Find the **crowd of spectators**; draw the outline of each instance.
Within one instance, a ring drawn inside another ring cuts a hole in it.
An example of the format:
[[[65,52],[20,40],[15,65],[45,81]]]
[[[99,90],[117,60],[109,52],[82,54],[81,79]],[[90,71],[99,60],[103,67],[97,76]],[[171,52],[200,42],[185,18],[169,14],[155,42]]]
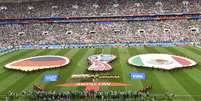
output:
[[[59,45],[74,43],[84,43],[88,44],[95,43],[118,43],[141,42],[176,42],[180,41],[187,42],[201,42],[201,36],[200,32],[201,24],[200,20],[176,20],[172,21],[152,21],[124,22],[112,22],[109,24],[85,23],[58,24],[55,23],[51,24],[44,23],[36,24],[38,23],[30,24],[8,24],[0,25],[0,49],[7,47],[17,46],[21,45],[52,44],[61,44]],[[68,16],[108,16],[121,15],[144,14],[156,14],[183,13],[199,13],[201,10],[201,2],[198,0],[191,0],[187,1],[179,0],[171,1],[173,0],[160,0],[156,2],[155,0],[101,0],[50,0],[46,1],[31,2],[17,3],[0,3],[0,19],[9,18],[16,18],[35,17]]]
[[[9,45],[25,45],[32,44],[30,45],[47,44],[59,44],[59,45],[75,43],[84,43],[88,44],[95,43],[118,43],[141,42],[196,42],[201,42],[201,36],[200,32],[201,26],[201,22],[192,20],[191,21],[183,20],[178,20],[176,21],[156,21],[134,22],[113,22],[110,24],[85,23],[59,24],[28,24],[0,25],[0,47],[6,47]]]
[[[201,1],[199,0],[44,0],[35,2],[31,2],[31,0],[28,1],[30,2],[18,3],[1,3],[0,6],[0,18],[15,18],[36,17],[43,17],[58,16],[62,17],[67,16],[107,16],[124,15],[145,14],[157,14],[178,13],[200,13],[201,9]]]

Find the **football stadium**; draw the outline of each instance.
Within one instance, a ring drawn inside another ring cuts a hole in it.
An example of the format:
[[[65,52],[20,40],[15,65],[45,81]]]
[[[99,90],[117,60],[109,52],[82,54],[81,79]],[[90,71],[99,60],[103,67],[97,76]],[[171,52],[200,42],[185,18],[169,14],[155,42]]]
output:
[[[201,101],[201,21],[201,0],[0,0],[0,101]]]

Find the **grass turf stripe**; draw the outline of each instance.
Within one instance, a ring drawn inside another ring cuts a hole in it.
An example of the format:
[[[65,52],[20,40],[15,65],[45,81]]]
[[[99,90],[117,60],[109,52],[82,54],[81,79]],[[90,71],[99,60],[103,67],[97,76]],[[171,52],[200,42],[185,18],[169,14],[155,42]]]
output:
[[[201,88],[201,86],[187,74],[182,70],[179,71],[175,73],[172,73],[173,77],[180,83],[180,85],[184,87],[186,91],[188,91],[189,94],[192,95],[200,94]],[[183,53],[174,47],[169,47],[171,48],[167,48],[167,50],[177,55],[183,56],[186,57],[186,53]],[[196,100],[199,101],[200,98],[195,96],[191,96]],[[190,83],[185,83],[188,82]]]
[[[117,58],[114,62],[113,60],[113,66],[112,64],[113,68],[111,72],[111,74],[116,75],[120,75],[120,79],[115,79],[110,82],[124,82],[124,78],[123,75],[124,75],[122,70],[120,69],[122,68],[120,62],[121,58],[120,60],[120,54],[121,54],[118,50],[117,48],[112,48],[112,54],[113,54],[118,57]],[[110,87],[109,90],[114,90],[121,91],[127,89],[124,87]]]
[[[111,48],[103,48],[101,53],[104,54],[111,54]],[[109,87],[107,86],[103,86],[105,87],[101,87],[101,91],[108,91],[109,89]],[[106,75],[113,75],[108,72],[105,73],[100,73],[101,76],[101,74]],[[110,79],[107,80],[107,79],[101,81],[110,82]],[[112,67],[113,69],[112,63],[110,64]],[[115,60],[114,59],[114,61],[115,61]]]
[[[83,56],[86,52],[87,51],[83,51],[87,49],[81,50],[83,49],[77,49],[75,53],[74,52],[71,58],[72,61],[71,62],[68,66],[68,68],[64,69],[67,71],[62,71],[63,78],[62,79],[59,83],[60,84],[72,82],[76,82],[71,79],[71,75],[72,75],[74,70],[79,67],[76,66],[79,61],[79,59],[83,57]],[[58,88],[58,89],[63,90],[74,90],[77,88],[69,87],[64,88],[66,87],[62,88]]]
[[[148,75],[148,79],[147,79],[149,83],[150,81],[148,80],[151,80],[152,83],[151,83],[153,87],[154,91],[153,89],[153,93],[163,93],[167,91],[161,84],[161,79],[162,78],[158,77],[158,73],[159,74],[163,71],[156,71],[158,70],[151,71],[152,70],[148,68],[149,70],[151,70],[147,72],[149,76]],[[146,48],[142,48],[145,49],[146,53],[161,53],[155,49],[151,47],[144,47]],[[152,77],[150,78],[149,77],[150,75]]]
[[[44,76],[46,74],[50,74],[50,73],[54,74],[58,74],[60,78],[59,79],[57,82],[52,82],[46,83],[41,81],[41,83],[43,83],[45,89],[57,90],[58,88],[56,86],[57,84],[61,84],[59,83],[65,79],[63,78],[67,75],[64,74],[67,74],[67,70],[69,69],[69,65],[65,66],[65,67],[50,71],[51,72],[44,73]],[[66,56],[70,59],[71,62],[74,61],[70,58],[78,51],[74,51],[74,49],[69,49],[68,51],[64,50],[57,55],[61,55]],[[73,52],[75,53],[72,53]]]
[[[172,73],[176,73],[179,71],[174,71],[176,72],[165,72],[161,74],[162,76],[159,75],[160,77],[164,79],[165,80],[161,80],[161,82],[167,90],[176,94],[177,95],[189,95],[187,99],[190,101],[191,101],[195,100],[191,97],[194,95],[191,96],[186,89],[175,79],[176,78],[172,76]],[[165,48],[157,47],[157,51],[158,50],[164,53],[169,54],[175,54],[171,52]],[[179,99],[181,99],[180,96]]]
[[[194,80],[199,84],[201,85],[201,79],[198,77],[201,77],[201,68],[197,65],[195,66],[191,69],[184,71],[186,73]],[[189,58],[190,56],[194,59],[199,63],[200,63],[201,57],[201,56],[190,50],[186,50],[185,48],[185,50],[182,48],[177,48],[181,50],[182,50],[182,54],[184,52]]]
[[[77,69],[76,69],[72,72],[80,74],[88,73],[87,74],[89,73],[90,74],[94,73],[92,72],[87,70],[89,66],[87,62],[87,58],[92,55],[96,53],[97,52],[101,52],[99,48],[94,49],[93,47],[92,49],[88,49],[86,53],[84,55],[80,60],[80,62],[76,65],[81,68]],[[92,81],[90,80],[76,80],[79,82]],[[77,87],[76,90],[82,90],[85,88],[83,87]]]
[[[14,82],[16,79],[19,78],[27,74],[24,74],[25,73],[19,72],[19,71],[11,71],[11,70],[6,70],[6,72],[9,72],[10,73],[10,75],[4,78],[4,82],[3,79],[1,79],[1,83],[0,84],[2,86],[2,85],[7,86],[11,84],[10,82],[11,81]],[[23,54],[21,58],[23,57],[27,57],[31,55],[38,54],[38,52],[42,52],[42,51],[33,51],[31,53],[29,52],[29,54],[24,54],[24,55]],[[15,75],[13,79],[12,75]],[[7,80],[10,80],[10,81],[6,82]],[[17,76],[15,74],[18,74]],[[6,87],[3,88],[3,89],[6,88]],[[20,57],[18,57],[19,59]],[[10,78],[12,79],[10,80]],[[29,50],[30,51],[30,50]],[[17,59],[16,59],[17,60]],[[11,76],[11,77],[10,76]]]
[[[120,55],[123,57],[120,57],[125,59],[123,60],[121,60],[121,65],[124,65],[121,67],[125,67],[121,69],[123,70],[121,71],[125,71],[124,75],[127,75],[125,77],[125,81],[133,85],[132,89],[138,90],[144,87],[144,83],[143,85],[142,80],[131,80],[131,77],[129,75],[130,72],[140,72],[135,68],[130,68],[131,65],[128,64],[128,60],[130,57],[131,56],[132,56],[127,48],[125,49],[120,49],[126,51],[124,52],[125,54]],[[134,48],[133,48],[129,51],[133,51],[135,52],[138,50]]]
[[[29,84],[29,86],[25,89],[31,89],[33,84],[39,84],[44,88],[46,89],[45,85],[42,81],[43,75],[50,74],[60,74],[56,72],[58,72],[58,70],[64,69],[62,68],[58,68],[56,69],[52,69],[46,70],[43,72],[37,77],[36,78],[33,82]],[[62,56],[66,54],[67,51],[67,53],[71,50],[67,49],[61,49],[60,51],[55,54],[51,54],[53,55],[57,55]],[[48,84],[50,83],[45,83]]]
[[[31,73],[28,75],[26,74],[28,73],[20,72],[20,73],[24,75],[20,77],[19,80],[18,80],[15,82],[14,82],[3,90],[3,91],[0,92],[0,94],[4,94],[8,92],[10,90],[17,92],[19,92],[23,90],[25,89],[23,88],[26,88],[29,84],[35,80],[37,76],[40,76],[41,72],[37,72]],[[41,54],[40,53],[38,54],[34,54],[35,55],[39,55],[40,54],[40,55],[44,55],[45,53],[45,55],[49,52],[45,51],[41,51],[43,52]],[[57,52],[60,50],[52,50],[51,52],[54,53],[52,52]],[[33,55],[33,52],[32,54]]]
[[[9,70],[2,67],[3,70],[1,70],[3,72],[0,74],[0,80],[1,80],[1,82],[4,80],[7,79],[7,77],[8,77],[13,74],[12,74],[14,70]],[[30,56],[33,54],[29,52],[26,52],[24,53],[24,52],[20,55],[18,54],[19,56],[18,57],[13,57],[12,59],[9,60],[11,62],[11,61],[18,60],[18,59],[24,58]],[[38,53],[38,51],[33,51],[33,53],[37,54]],[[9,62],[7,62],[3,64],[4,67],[5,64],[9,63]],[[39,51],[40,52],[40,51]],[[41,52],[42,52],[42,51]]]
[[[20,51],[13,53],[15,54],[8,55],[8,57],[3,58],[2,56],[0,59],[2,59],[0,62],[0,66],[3,68],[0,68],[1,73],[5,71],[4,67],[3,69],[4,65],[6,65],[8,63],[20,58],[21,57],[25,56],[24,55],[29,53],[29,50],[22,50],[24,51]]]

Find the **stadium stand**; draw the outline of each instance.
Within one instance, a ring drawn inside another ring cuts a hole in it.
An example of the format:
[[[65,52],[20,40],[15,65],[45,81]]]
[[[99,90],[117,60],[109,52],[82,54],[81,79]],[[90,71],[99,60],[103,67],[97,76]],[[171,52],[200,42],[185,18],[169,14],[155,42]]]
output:
[[[180,21],[172,22],[174,21],[140,22],[114,22],[111,24],[105,24],[87,23],[81,24],[83,23],[75,24],[41,24],[13,25],[0,25],[1,31],[1,47],[10,45],[39,44],[57,44],[80,43],[118,43],[141,42],[178,42],[176,41],[183,42],[193,42],[200,41],[201,36],[199,35],[200,29],[200,22],[196,21]]]
[[[161,46],[165,47],[170,46],[180,46],[194,45],[201,48],[201,0],[0,0],[0,56],[10,52],[22,49],[50,49],[54,48],[58,49],[63,48],[124,48],[140,46],[144,46],[144,49],[122,50],[87,50],[82,51],[66,50],[57,51],[59,50],[36,51],[32,52],[28,51],[13,54],[8,56],[2,57],[1,64],[2,66],[8,62],[21,58],[36,55],[53,54],[68,56],[74,61],[70,67],[75,67],[69,71],[64,68],[55,72],[63,77],[67,74],[68,76],[73,73],[82,72],[86,72],[83,67],[86,65],[84,61],[86,56],[108,51],[108,53],[118,55],[119,59],[117,64],[114,66],[120,68],[114,71],[122,76],[118,82],[123,81],[131,83],[126,77],[131,69],[124,71],[124,68],[129,66],[122,63],[124,63],[130,55],[159,52],[160,53],[165,52],[173,54],[186,55],[187,58],[191,56],[200,63],[198,54],[199,55],[200,50],[193,48],[184,51],[183,47],[169,51],[170,49],[159,51],[161,49],[153,49],[146,46]],[[1,93],[9,92],[5,97],[6,101],[17,98],[20,96],[28,96],[34,101],[65,101],[73,99],[87,99],[90,97],[104,100],[117,99],[115,100],[135,99],[141,101],[147,101],[147,97],[153,101],[155,101],[155,94],[152,99],[148,92],[152,89],[152,85],[157,88],[155,92],[162,97],[167,95],[168,100],[176,96],[171,92],[164,95],[161,93],[175,90],[177,94],[190,94],[188,95],[179,95],[176,97],[182,97],[187,96],[181,100],[194,101],[200,101],[200,82],[199,75],[189,75],[198,73],[199,65],[196,68],[186,72],[182,71],[178,75],[174,73],[167,74],[162,77],[165,73],[145,71],[152,80],[141,82],[133,84],[137,87],[146,86],[136,91],[129,88],[122,88],[129,91],[112,91],[114,89],[109,87],[108,91],[97,91],[93,92],[77,91],[64,91],[46,91],[41,87],[36,85],[32,86],[35,91],[24,91],[21,93],[15,93],[15,91],[20,91],[28,89],[32,84],[37,83],[38,79],[42,74],[50,73],[53,71],[43,72],[43,71],[27,76],[25,73],[18,76],[15,76],[21,72],[14,73],[6,70],[1,70],[2,88],[0,92]],[[165,59],[154,59],[150,58],[151,62],[159,63],[159,65],[173,64]],[[59,83],[69,81],[68,77],[58,81]],[[137,73],[145,70],[134,69]],[[45,83],[44,88],[48,88],[50,86]],[[8,91],[12,87],[14,91]],[[186,84],[186,80],[191,83]],[[147,87],[145,83],[150,83]],[[86,80],[78,80],[82,82]],[[190,100],[186,98],[190,96]],[[25,80],[25,83],[20,83]],[[97,80],[94,78],[93,82]],[[30,64],[37,66],[33,63]],[[19,56],[26,54],[25,56]],[[13,82],[9,84],[8,82]]]
[[[48,17],[53,16],[51,17],[58,16],[107,16],[122,15],[145,14],[160,14],[181,13],[200,13],[201,8],[201,4],[199,0],[192,0],[188,1],[178,0],[173,1],[169,0],[160,0],[157,2],[154,0],[138,0],[134,1],[130,0],[109,0],[111,1],[105,0],[56,0],[58,1],[52,0],[47,0],[45,1],[30,2],[26,2],[20,3],[22,2],[10,3],[1,3],[0,6],[0,18],[15,18],[36,17]]]
[[[103,0],[94,0],[96,1],[88,0],[83,1],[77,0],[73,1],[69,0],[58,0],[56,1],[50,0],[46,1],[25,2],[5,3],[0,3],[0,16],[1,20],[0,29],[0,47],[1,51],[6,50],[3,48],[14,47],[24,45],[52,45],[81,44],[102,44],[125,43],[143,43],[152,42],[150,43],[159,42],[163,42],[170,43],[175,42],[200,43],[201,38],[200,33],[200,20],[189,20],[188,17],[183,18],[174,21],[170,20],[144,21],[125,21],[125,18],[118,18],[119,22],[108,21],[104,21],[105,18],[99,18],[99,22],[96,21],[88,23],[82,23],[82,18],[79,22],[75,23],[52,23],[58,20],[48,21],[44,20],[51,23],[43,23],[42,24],[43,20],[38,23],[35,19],[43,19],[43,17],[53,18],[55,17],[66,18],[70,17],[75,18],[82,17],[88,17],[83,19],[87,21],[93,18],[90,17],[97,17],[104,16],[102,17],[118,16],[141,15],[139,18],[144,16],[142,14],[148,15],[152,14],[157,15],[184,14],[198,14],[198,19],[201,7],[200,8],[201,4],[199,0],[187,1],[178,0],[174,1],[166,0],[161,0],[156,2],[152,0],[135,1],[125,0],[113,0],[109,1]],[[28,24],[17,24],[22,21],[30,23]],[[16,22],[14,25],[12,21]]]

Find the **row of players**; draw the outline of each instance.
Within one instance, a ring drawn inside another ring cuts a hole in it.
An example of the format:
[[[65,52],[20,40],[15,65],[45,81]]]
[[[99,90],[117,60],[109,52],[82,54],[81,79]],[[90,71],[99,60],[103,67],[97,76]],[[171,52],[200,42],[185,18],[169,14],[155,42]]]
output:
[[[113,22],[109,24],[84,23],[70,24],[27,24],[21,25],[17,24],[11,25],[0,25],[0,48],[7,47],[10,45],[16,46],[14,45],[33,44],[57,44],[80,43],[89,43],[87,44],[96,43],[115,43],[138,42],[176,42],[180,41],[191,42],[201,42],[201,36],[200,31],[201,27],[201,23],[198,19],[197,21],[191,20],[177,20],[173,21],[161,21],[139,22]]]
[[[199,0],[173,0],[175,1],[169,0],[117,0],[55,0],[44,0],[46,1],[31,2],[31,1],[23,3],[4,3],[0,4],[0,18],[13,18],[34,17],[39,17],[60,16],[104,16],[119,15],[123,15],[144,14],[156,14],[177,13],[200,13],[201,9],[201,1]]]

